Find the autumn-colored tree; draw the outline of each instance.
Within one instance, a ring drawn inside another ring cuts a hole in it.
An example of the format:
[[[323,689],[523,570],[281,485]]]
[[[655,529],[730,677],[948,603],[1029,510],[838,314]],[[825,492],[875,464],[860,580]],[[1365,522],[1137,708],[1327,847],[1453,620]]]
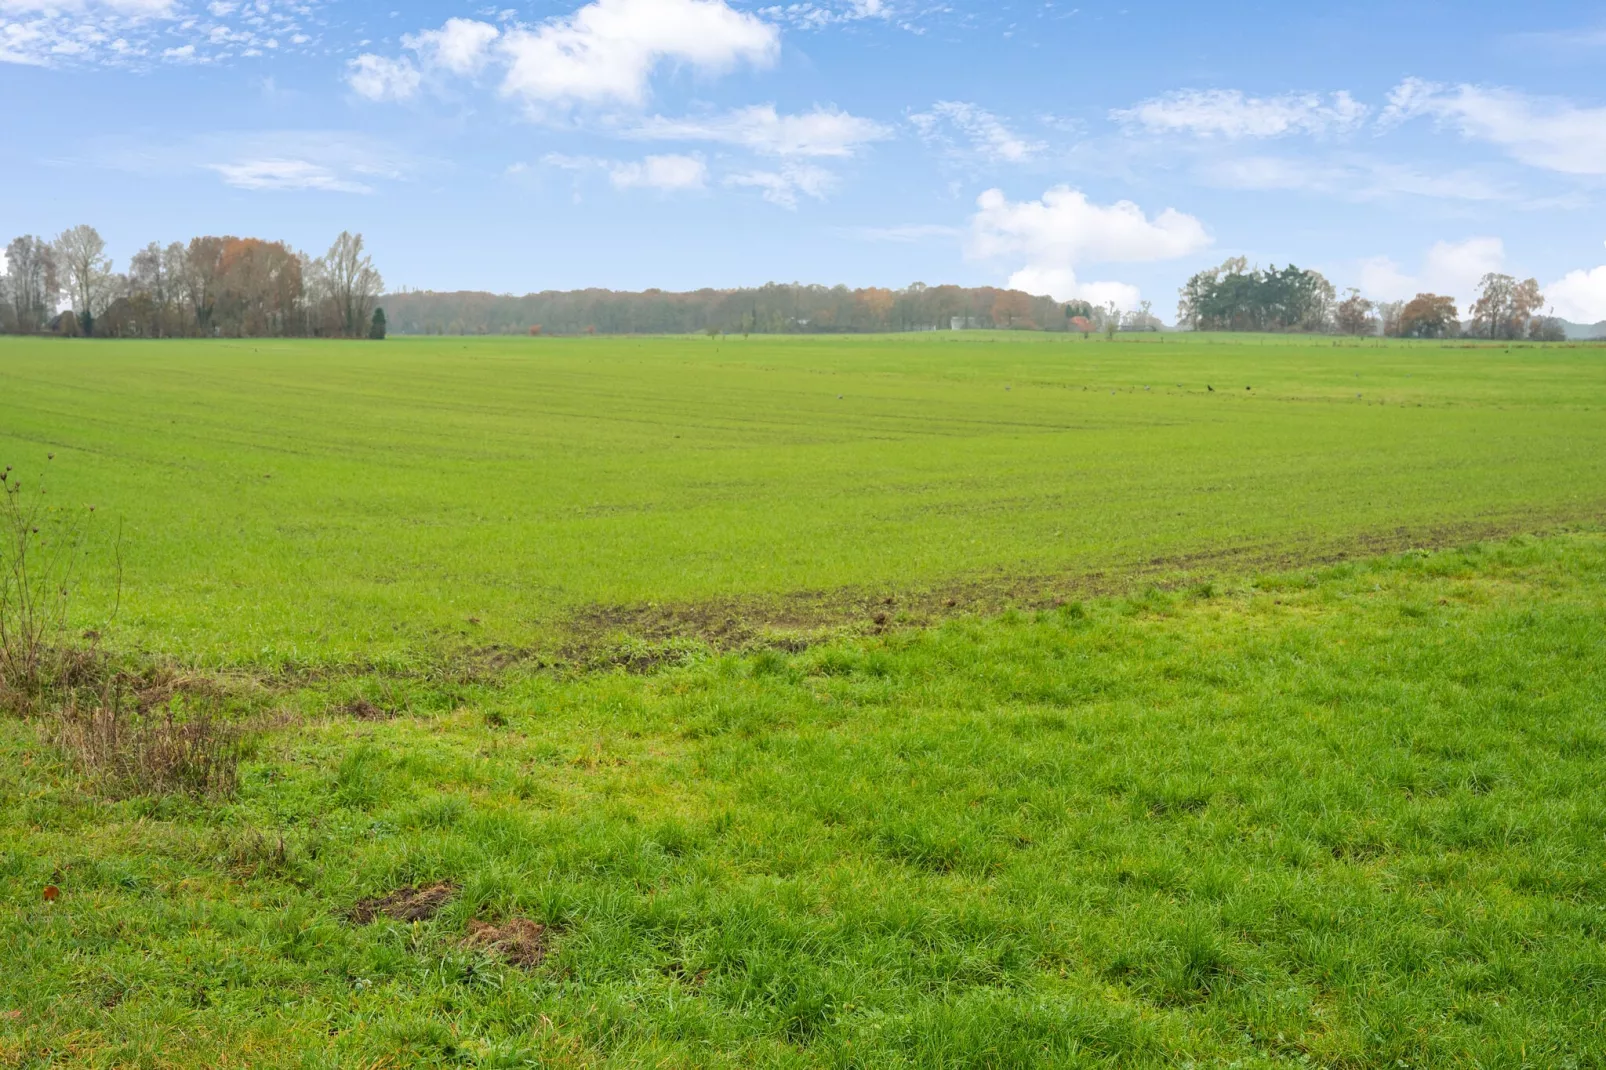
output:
[[[1456,301],[1451,297],[1424,293],[1416,296],[1400,310],[1398,322],[1398,336],[1409,338],[1441,338],[1453,336],[1458,326]]]
[[[287,334],[304,295],[300,258],[282,242],[269,242],[258,239],[226,238],[223,243],[219,258],[219,291],[214,312],[215,324],[225,333],[238,337]]]
[[[1545,303],[1537,282],[1532,278],[1519,283],[1512,276],[1496,273],[1488,273],[1480,280],[1478,294],[1470,310],[1473,334],[1479,337],[1507,340],[1525,337],[1529,332],[1531,319]]]
[[[1567,340],[1566,329],[1562,320],[1553,316],[1543,316],[1532,319],[1528,338],[1533,341],[1552,342],[1558,342]]]
[[[994,326],[1007,329],[1020,329],[1035,330],[1036,326],[1031,317],[1032,305],[1032,298],[1023,292],[1014,290],[1000,291],[992,303],[991,316]]]
[[[1090,334],[1094,329],[1094,324],[1088,316],[1079,314],[1072,317],[1069,322],[1071,329],[1080,332],[1084,337]]]
[[[1374,316],[1375,303],[1362,297],[1357,289],[1350,288],[1345,299],[1336,306],[1334,317],[1335,326],[1339,333],[1350,335],[1370,335],[1376,333],[1377,320]]]
[[[876,331],[885,330],[889,328],[895,299],[893,291],[885,288],[869,287],[855,292],[854,297],[861,328]]]

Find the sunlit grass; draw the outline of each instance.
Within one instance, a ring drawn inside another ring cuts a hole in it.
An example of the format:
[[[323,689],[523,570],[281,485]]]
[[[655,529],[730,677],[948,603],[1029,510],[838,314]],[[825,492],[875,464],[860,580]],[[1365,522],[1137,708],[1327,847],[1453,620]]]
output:
[[[88,793],[20,721],[0,728],[0,1066],[1073,1066],[1077,1065],[1594,1066],[1606,1059],[1606,840],[1599,767],[1606,748],[1606,539],[1581,532],[1287,573],[840,641],[793,654],[705,657],[651,676],[522,674],[493,683],[420,677],[344,679],[276,698],[309,719],[264,734],[232,803],[106,798]],[[518,916],[550,925],[549,958],[527,973],[460,946],[470,920]],[[459,895],[431,921],[353,925],[344,913],[358,898],[436,879],[456,882]],[[392,720],[358,721],[329,710],[361,694],[398,712]]]
[[[120,518],[125,559],[117,641],[195,662],[269,665],[435,658],[442,650],[498,646],[549,652],[566,644],[570,616],[594,606],[783,600],[799,592],[901,594],[1028,581],[1042,592],[1095,575],[1210,571],[1212,561],[1295,561],[1599,516],[1606,499],[1606,351],[1598,347],[1478,347],[1231,336],[1124,336],[1111,343],[1032,334],[963,333],[852,338],[393,339],[382,344],[298,341],[106,342],[0,339],[0,459],[31,478],[43,468],[62,497],[97,502],[106,521],[85,610],[112,602],[111,531]]]

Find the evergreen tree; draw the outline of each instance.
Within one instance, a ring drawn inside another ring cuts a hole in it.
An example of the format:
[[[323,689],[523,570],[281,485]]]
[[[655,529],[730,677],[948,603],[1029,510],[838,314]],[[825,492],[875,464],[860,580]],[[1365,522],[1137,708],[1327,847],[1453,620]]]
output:
[[[373,340],[385,340],[387,327],[385,314],[383,308],[376,307],[373,314],[369,331],[369,338]]]

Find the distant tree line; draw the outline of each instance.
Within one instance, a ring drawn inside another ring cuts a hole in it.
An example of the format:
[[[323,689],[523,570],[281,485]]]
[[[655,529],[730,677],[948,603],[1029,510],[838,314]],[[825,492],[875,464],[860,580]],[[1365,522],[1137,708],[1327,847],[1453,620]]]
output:
[[[1509,275],[1489,272],[1481,280],[1464,322],[1454,297],[1422,292],[1410,301],[1375,303],[1352,288],[1338,301],[1333,285],[1318,272],[1293,266],[1250,269],[1246,258],[1238,257],[1193,275],[1179,292],[1178,327],[1202,331],[1296,331],[1415,338],[1465,337],[1504,340],[1562,341],[1567,337],[1563,322],[1555,317],[1539,315],[1545,301],[1534,278],[1519,282]]]
[[[1158,329],[1160,323],[1146,308],[1127,313],[992,287],[927,286],[919,282],[900,289],[770,283],[756,288],[629,292],[598,289],[541,292],[519,296],[472,292],[403,291],[384,296],[393,331],[410,334],[641,333],[842,333],[993,328],[1048,331],[1101,331],[1113,323],[1121,329]]]
[[[28,235],[9,242],[0,281],[0,332],[109,337],[248,337],[271,336],[384,337],[385,317],[377,305],[383,280],[364,250],[362,236],[343,231],[324,256],[315,259],[278,241],[209,235],[163,246],[153,241],[131,257],[126,273],[115,271],[99,232],[81,224],[48,241]]]

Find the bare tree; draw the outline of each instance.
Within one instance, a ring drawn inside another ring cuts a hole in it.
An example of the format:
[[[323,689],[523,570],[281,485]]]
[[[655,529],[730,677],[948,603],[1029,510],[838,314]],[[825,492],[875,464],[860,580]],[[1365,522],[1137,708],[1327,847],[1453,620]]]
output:
[[[164,250],[158,243],[153,241],[131,257],[128,281],[129,296],[146,322],[145,333],[152,337],[162,337],[172,332],[174,325],[172,312],[179,286],[174,269],[182,263],[182,246],[175,243]],[[177,260],[170,254],[176,249],[179,253]]]
[[[51,318],[60,289],[55,252],[51,245],[39,237],[23,236],[10,241],[5,251],[7,270],[5,278],[5,298],[10,308],[9,319],[17,332],[31,333],[42,329]]]
[[[183,258],[182,290],[195,328],[203,335],[213,335],[213,314],[220,295],[221,286],[223,250],[229,238],[204,236],[190,239]]]
[[[1382,333],[1388,337],[1399,337],[1401,330],[1401,319],[1406,302],[1399,300],[1379,304],[1377,310],[1381,320]]]
[[[373,309],[382,290],[383,282],[370,257],[363,253],[363,236],[343,231],[319,263],[319,275],[327,294],[338,312],[341,333],[348,337],[361,337],[366,335]]]
[[[110,300],[111,260],[105,256],[105,242],[93,226],[79,225],[62,232],[54,243],[58,265],[73,308],[82,322],[92,326],[93,319]]]

